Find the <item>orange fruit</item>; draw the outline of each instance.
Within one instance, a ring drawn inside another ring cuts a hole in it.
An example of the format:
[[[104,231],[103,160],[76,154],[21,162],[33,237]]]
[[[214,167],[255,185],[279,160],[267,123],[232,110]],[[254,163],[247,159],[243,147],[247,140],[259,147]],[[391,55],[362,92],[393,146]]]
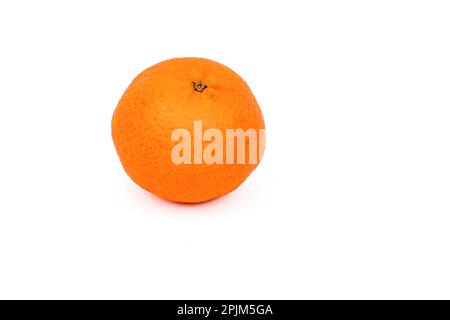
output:
[[[161,62],[145,70],[134,79],[121,98],[114,112],[112,120],[112,137],[121,163],[129,177],[142,188],[167,200],[185,203],[197,203],[207,201],[231,192],[241,185],[258,164],[263,153],[265,124],[259,107],[250,89],[243,79],[230,69],[222,64],[204,58],[176,58]],[[245,163],[238,162],[240,143],[237,138],[228,140],[227,130],[240,129],[247,133],[252,129],[258,132],[258,158],[252,162],[250,152],[252,135],[244,136],[245,156]],[[173,155],[178,153],[174,148],[182,142],[190,145],[190,150],[178,148],[179,154],[186,162],[174,161]],[[180,129],[191,136],[191,140],[174,139],[174,132]],[[204,161],[209,150],[216,161]],[[194,127],[201,122],[201,139]],[[206,132],[213,128],[216,135],[206,137]],[[219,156],[222,152],[224,159],[221,164]],[[216,148],[209,147],[214,141]],[[217,136],[218,132],[223,135],[221,139]],[[194,158],[199,154],[201,159]]]

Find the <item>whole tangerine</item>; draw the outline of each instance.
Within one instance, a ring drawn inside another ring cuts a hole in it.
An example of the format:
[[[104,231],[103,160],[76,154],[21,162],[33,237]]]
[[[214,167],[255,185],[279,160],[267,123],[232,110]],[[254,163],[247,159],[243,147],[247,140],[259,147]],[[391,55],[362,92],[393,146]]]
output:
[[[202,58],[176,58],[161,62],[143,71],[132,81],[119,101],[112,118],[112,135],[115,147],[123,167],[130,178],[142,188],[167,200],[185,203],[199,203],[213,199],[231,192],[241,185],[260,162],[264,150],[265,128],[263,116],[255,98],[246,82],[232,70],[217,62]],[[256,133],[257,143],[257,157],[250,152],[255,150],[253,129]],[[242,157],[242,146],[245,152]]]

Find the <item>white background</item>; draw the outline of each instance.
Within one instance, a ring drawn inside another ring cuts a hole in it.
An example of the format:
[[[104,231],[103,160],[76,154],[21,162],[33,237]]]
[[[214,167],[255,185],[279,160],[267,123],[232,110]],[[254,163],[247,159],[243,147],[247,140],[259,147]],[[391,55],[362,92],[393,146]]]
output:
[[[297,299],[306,298],[450,298],[450,5],[448,1],[91,1],[1,1],[0,14],[0,298],[210,298]],[[194,55],[214,59],[234,69],[249,83],[264,113],[267,129],[267,149],[262,164],[239,189],[226,197],[201,205],[182,205],[166,202],[140,189],[126,176],[115,153],[110,134],[110,121],[114,108],[130,80],[142,70],[164,59]]]

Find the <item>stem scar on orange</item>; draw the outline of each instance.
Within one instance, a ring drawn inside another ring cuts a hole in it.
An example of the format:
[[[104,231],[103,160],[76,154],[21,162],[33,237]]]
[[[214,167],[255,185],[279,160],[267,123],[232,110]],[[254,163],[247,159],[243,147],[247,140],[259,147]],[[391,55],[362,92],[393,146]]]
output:
[[[144,189],[168,200],[185,203],[198,203],[210,200],[229,193],[242,184],[258,164],[264,151],[265,131],[264,119],[255,98],[250,89],[243,79],[229,68],[219,63],[204,58],[176,58],[161,62],[145,70],[134,79],[121,98],[114,112],[112,120],[112,137],[120,160],[127,174],[133,181]]]

